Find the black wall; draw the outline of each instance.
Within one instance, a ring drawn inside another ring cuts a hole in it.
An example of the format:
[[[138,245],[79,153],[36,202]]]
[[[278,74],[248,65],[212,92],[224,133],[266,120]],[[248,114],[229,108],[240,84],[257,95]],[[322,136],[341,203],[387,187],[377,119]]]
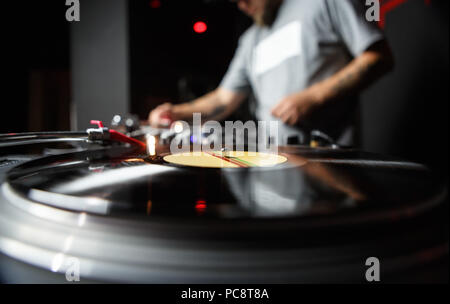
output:
[[[115,114],[128,113],[130,101],[129,84],[129,55],[128,0],[90,0],[88,1],[80,1],[80,22],[71,22],[71,85],[72,89],[71,100],[71,112],[72,130],[78,130],[90,128],[90,119],[101,120],[108,126]]]
[[[2,69],[1,89],[0,94],[2,110],[2,116],[0,120],[0,133],[11,132],[23,132],[29,130],[29,116],[33,110],[29,107],[30,91],[30,73],[35,70],[46,71],[69,71],[69,25],[65,18],[65,12],[67,8],[65,1],[57,0],[46,0],[44,1],[6,1],[2,2],[0,22]],[[50,114],[53,109],[46,109]]]
[[[390,154],[429,164],[443,174],[448,175],[448,73],[449,63],[448,0],[434,0],[428,5],[422,0],[409,0],[387,14],[385,30],[386,34],[394,53],[396,64],[393,72],[363,94],[362,102],[363,116],[363,145],[366,150]]]

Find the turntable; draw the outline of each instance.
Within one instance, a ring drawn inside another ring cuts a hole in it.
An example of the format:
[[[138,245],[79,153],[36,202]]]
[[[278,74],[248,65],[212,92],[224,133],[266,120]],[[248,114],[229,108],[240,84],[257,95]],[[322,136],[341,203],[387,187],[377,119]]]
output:
[[[90,282],[173,283],[293,283],[316,282],[365,282],[366,258],[377,257],[382,265],[382,281],[423,281],[426,273],[440,271],[438,278],[442,278],[442,263],[448,262],[447,185],[436,178],[428,168],[422,165],[385,156],[332,146],[316,147],[301,145],[279,147],[277,155],[251,151],[213,151],[194,156],[191,152],[180,155],[170,155],[168,145],[154,138],[160,137],[155,130],[143,128],[130,132],[133,140],[123,140],[119,143],[92,144],[92,138],[83,133],[71,137],[71,150],[29,156],[5,155],[7,149],[3,147],[1,164],[0,223],[1,280],[5,282],[66,282],[64,277],[73,260],[78,261],[81,281]],[[62,134],[52,136],[46,134],[45,149],[64,140]],[[18,135],[23,143],[37,138],[18,134],[11,145],[16,150]],[[134,140],[145,138],[152,146],[145,149]]]

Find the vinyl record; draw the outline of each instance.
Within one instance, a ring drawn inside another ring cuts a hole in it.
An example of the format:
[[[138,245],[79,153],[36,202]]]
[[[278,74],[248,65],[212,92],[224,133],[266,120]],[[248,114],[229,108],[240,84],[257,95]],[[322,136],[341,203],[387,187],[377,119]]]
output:
[[[36,160],[14,168],[8,175],[8,186],[12,192],[33,202],[73,211],[112,216],[136,216],[143,220],[155,217],[171,218],[192,217],[222,219],[245,218],[286,218],[319,215],[342,215],[371,212],[378,213],[399,211],[407,205],[408,213],[423,209],[430,205],[439,194],[439,187],[426,167],[414,163],[383,159],[378,156],[350,150],[338,151],[331,149],[302,149],[281,148],[278,155],[261,153],[250,157],[248,152],[233,152],[234,156],[221,157],[211,153],[172,155],[167,153],[152,158],[145,155],[137,155],[126,149],[120,148],[97,151],[91,151],[52,156]]]

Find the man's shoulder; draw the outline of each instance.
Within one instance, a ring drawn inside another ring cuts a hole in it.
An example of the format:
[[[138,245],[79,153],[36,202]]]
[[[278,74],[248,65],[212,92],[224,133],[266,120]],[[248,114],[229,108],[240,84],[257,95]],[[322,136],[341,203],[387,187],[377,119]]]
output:
[[[250,42],[256,34],[258,25],[254,24],[252,25],[242,33],[239,39],[239,43],[242,44],[246,44]]]
[[[331,0],[286,0],[285,4],[289,11],[297,12],[298,11],[304,11],[319,10],[324,8],[324,6]],[[344,1],[342,0],[337,0],[340,1]]]
[[[351,1],[353,0],[285,0],[284,9],[281,9],[277,18],[283,20],[289,20],[304,17],[306,16],[310,18],[313,18],[319,14],[323,15],[327,11],[328,3],[330,1]],[[245,31],[241,35],[239,39],[239,44],[252,44],[255,40],[255,38],[261,30],[261,27],[254,23]],[[282,22],[283,25],[286,22]]]

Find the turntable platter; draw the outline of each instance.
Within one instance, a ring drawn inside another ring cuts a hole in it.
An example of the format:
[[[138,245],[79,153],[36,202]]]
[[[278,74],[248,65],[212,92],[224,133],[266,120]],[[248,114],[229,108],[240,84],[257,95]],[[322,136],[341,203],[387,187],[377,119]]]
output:
[[[353,151],[339,152],[318,149],[295,153],[281,150],[280,155],[268,154],[255,154],[230,152],[227,157],[212,153],[203,152],[198,156],[192,154],[176,155],[164,155],[154,158],[135,154],[126,149],[117,148],[101,151],[81,152],[43,158],[19,166],[12,170],[8,176],[7,193],[21,196],[32,202],[69,210],[115,216],[138,216],[144,219],[155,217],[173,218],[182,217],[225,218],[292,217],[319,215],[330,215],[337,216],[358,212],[361,220],[363,213],[375,211],[379,213],[401,210],[406,204],[409,212],[416,206],[431,203],[439,190],[427,168],[414,163],[385,160],[370,154],[357,154]]]

